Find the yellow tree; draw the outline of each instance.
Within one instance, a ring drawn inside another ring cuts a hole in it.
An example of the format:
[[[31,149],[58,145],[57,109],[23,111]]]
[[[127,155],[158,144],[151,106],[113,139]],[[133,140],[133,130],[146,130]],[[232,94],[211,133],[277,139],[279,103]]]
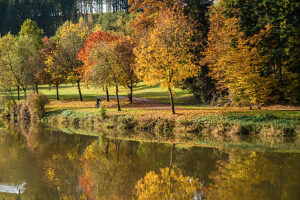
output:
[[[159,17],[155,20],[155,27],[148,32],[147,37],[139,41],[139,45],[135,48],[136,62],[137,63],[136,72],[137,76],[149,85],[160,83],[163,88],[168,88],[172,113],[175,114],[172,89],[175,83],[179,82],[187,78],[192,77],[197,75],[199,68],[194,61],[195,57],[192,52],[196,45],[193,39],[194,33],[193,28],[190,22],[190,19],[184,16],[181,6],[178,5],[172,8],[167,8],[159,13]]]
[[[56,86],[56,90],[57,100],[59,100],[59,85],[66,81],[68,72],[69,72],[68,68],[64,67],[66,66],[63,61],[62,55],[59,52],[58,48],[57,47],[48,55],[47,56],[45,62],[45,67],[44,69],[46,73],[50,75],[51,79],[51,83],[52,83]]]
[[[83,46],[88,36],[89,30],[87,24],[86,26],[82,18],[79,23],[75,24],[71,21],[65,22],[58,30],[55,37],[57,41],[58,47],[58,52],[61,56],[60,55],[61,62],[67,70],[67,80],[73,83],[77,83],[79,95],[81,101],[83,100],[80,85],[81,77],[78,71],[82,64],[82,63],[77,57],[78,53]]]
[[[268,25],[256,35],[246,38],[243,32],[240,31],[239,22],[237,18],[227,18],[222,14],[223,10],[223,6],[222,1],[211,10],[210,19],[210,30],[208,34],[208,43],[205,55],[205,61],[211,71],[210,75],[216,80],[218,88],[221,93],[228,92],[229,94],[229,99],[235,103],[262,103],[268,100],[273,86],[275,82],[273,77],[268,77],[263,75],[264,60],[267,58],[261,55],[258,47],[270,30],[272,28]]]

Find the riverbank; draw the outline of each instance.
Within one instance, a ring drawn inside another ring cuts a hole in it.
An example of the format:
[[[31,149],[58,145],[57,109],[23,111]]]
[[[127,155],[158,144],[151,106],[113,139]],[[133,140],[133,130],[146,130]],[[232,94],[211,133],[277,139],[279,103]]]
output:
[[[264,106],[259,110],[255,107],[252,111],[247,107],[211,106],[199,105],[191,102],[192,97],[186,91],[178,89],[175,99],[175,103],[176,115],[171,114],[169,105],[165,102],[168,96],[167,92],[162,90],[158,86],[148,87],[141,83],[137,88],[135,96],[131,105],[126,96],[127,91],[123,88],[120,98],[120,103],[122,111],[117,111],[117,104],[115,96],[110,96],[110,101],[107,102],[103,92],[98,92],[92,89],[85,88],[83,91],[88,98],[83,101],[74,98],[72,94],[76,93],[74,86],[66,85],[62,86],[61,100],[54,100],[53,90],[47,90],[47,87],[42,87],[40,91],[50,97],[50,104],[46,106],[46,115],[41,121],[47,126],[69,132],[80,132],[85,134],[105,132],[107,136],[159,142],[179,142],[185,144],[199,144],[212,145],[216,144],[223,147],[234,145],[245,141],[245,137],[255,140],[255,143],[272,146],[281,142],[288,141],[289,145],[298,144],[300,131],[300,107],[287,105],[278,105]],[[95,100],[98,94],[101,98],[102,109],[95,108]],[[155,100],[154,97],[160,97]]]
[[[103,109],[94,109],[89,111],[89,109],[62,109],[49,111],[42,121],[46,125],[64,132],[94,135],[98,135],[103,134],[109,137],[133,140],[142,140],[158,142],[177,143],[191,145],[198,145],[211,147],[216,146],[223,148],[230,148],[235,146],[242,148],[275,150],[282,147],[288,151],[294,152],[299,150],[300,142],[300,128],[299,117],[300,113],[297,111],[275,111],[265,110],[257,111],[235,110],[229,108],[221,110],[221,108],[196,110],[179,110],[178,114],[173,115],[166,111],[148,110],[136,110],[132,109],[119,112],[109,109]]]

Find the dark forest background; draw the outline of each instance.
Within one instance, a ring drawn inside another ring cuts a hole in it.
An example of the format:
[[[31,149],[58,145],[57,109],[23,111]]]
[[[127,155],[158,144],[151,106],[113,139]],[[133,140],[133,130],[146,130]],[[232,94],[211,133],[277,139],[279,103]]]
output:
[[[0,0],[0,32],[2,36],[10,32],[13,34],[17,34],[19,32],[20,28],[24,21],[28,18],[37,22],[38,26],[43,29],[45,34],[49,36],[54,35],[57,28],[61,25],[67,20],[71,20],[75,22],[82,16],[86,16],[92,12],[95,19],[100,13],[107,12],[128,11],[128,5],[127,0]]]

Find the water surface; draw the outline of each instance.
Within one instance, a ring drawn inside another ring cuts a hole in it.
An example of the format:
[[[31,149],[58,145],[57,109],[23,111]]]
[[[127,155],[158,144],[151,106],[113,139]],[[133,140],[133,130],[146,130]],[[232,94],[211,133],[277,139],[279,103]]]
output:
[[[33,126],[19,128],[13,130],[5,128],[0,131],[0,199],[46,200],[67,199],[73,200],[86,199],[96,200],[117,199],[136,199],[137,191],[136,186],[138,182],[150,172],[157,174],[163,169],[172,169],[191,180],[196,180],[199,184],[193,199],[228,199],[232,200],[249,199],[275,200],[284,199],[293,200],[300,199],[300,154],[292,153],[259,152],[246,150],[191,147],[180,145],[154,143],[108,139],[109,138],[67,134],[47,130],[43,128]],[[190,189],[182,184],[181,191]],[[166,188],[160,188],[162,192]]]

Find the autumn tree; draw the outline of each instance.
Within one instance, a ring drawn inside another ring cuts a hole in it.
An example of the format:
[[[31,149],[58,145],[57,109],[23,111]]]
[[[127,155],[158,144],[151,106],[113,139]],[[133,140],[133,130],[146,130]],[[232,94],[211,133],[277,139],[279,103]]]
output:
[[[45,37],[42,39],[43,43],[43,48],[40,49],[38,53],[38,63],[40,67],[38,69],[35,74],[35,78],[41,83],[44,84],[48,84],[49,86],[52,84],[51,79],[51,75],[45,70],[46,66],[45,62],[48,58],[48,56],[52,54],[52,52],[56,50],[57,49],[57,45],[51,38]]]
[[[129,99],[131,104],[133,103],[133,89],[137,84],[139,81],[136,75],[135,74],[135,56],[133,52],[133,50],[135,46],[134,41],[127,37],[121,37],[114,45],[114,50],[116,54],[117,60],[118,66],[119,64],[119,69],[122,75],[120,78],[121,78],[121,85],[122,85],[130,89]]]
[[[142,1],[129,0],[130,10],[131,13],[137,13],[135,20],[133,20],[131,24],[134,28],[134,31],[135,37],[139,38],[143,37],[148,33],[146,32],[154,27],[155,27],[156,20],[158,16],[158,13],[166,8],[172,8],[175,4],[178,1],[174,0],[164,0],[160,1],[154,0],[140,0]]]
[[[250,37],[259,33],[261,29],[263,29],[265,25],[269,24],[272,28],[265,40],[259,46],[265,56],[264,71],[265,76],[274,76],[276,83],[276,89],[272,91],[272,97],[281,101],[289,101],[294,103],[299,102],[300,98],[299,92],[300,84],[300,69],[299,71],[300,56],[299,45],[300,37],[298,33],[299,27],[299,15],[297,14],[299,5],[299,3],[295,0],[284,1],[272,0],[250,1],[238,0],[230,0],[221,2],[224,4],[224,15],[229,18],[234,17],[238,19],[240,27],[239,28],[245,35],[245,37]]]
[[[188,18],[183,13],[181,6],[177,6],[172,8],[167,8],[159,13],[159,17],[155,22],[155,27],[148,33],[146,38],[140,41],[138,46],[135,48],[136,60],[137,64],[136,71],[137,76],[149,85],[160,83],[163,88],[168,88],[170,99],[172,113],[175,114],[172,89],[176,83],[181,81],[189,77],[192,77],[197,75],[199,69],[194,61],[195,57],[192,50],[195,48],[196,44],[192,39],[194,34],[192,26]]]
[[[63,55],[61,55],[59,49],[58,51],[58,47],[57,47],[48,55],[47,56],[45,62],[45,66],[44,70],[50,75],[51,79],[51,83],[52,83],[55,85],[56,89],[56,94],[57,98],[55,99],[59,100],[59,85],[65,82],[67,79],[68,74],[69,70],[65,65]]]
[[[122,110],[120,109],[119,95],[119,86],[122,82],[122,73],[120,70],[120,66],[118,62],[117,63],[117,58],[116,54],[114,50],[114,42],[120,38],[118,36],[114,36],[102,31],[100,31],[91,35],[86,42],[84,47],[78,54],[79,59],[84,63],[83,67],[80,70],[83,76],[87,83],[92,83],[98,86],[106,87],[106,89],[108,85],[114,84],[116,88],[116,94],[118,107],[118,111]]]
[[[64,65],[64,67],[67,71],[67,80],[72,83],[77,83],[79,95],[81,101],[83,100],[80,87],[80,83],[81,77],[77,69],[81,67],[82,63],[77,57],[77,53],[79,52],[85,41],[88,35],[88,27],[81,21],[81,23],[75,24],[71,21],[65,22],[58,30],[55,37],[57,41],[58,48],[60,56],[58,58],[62,59],[60,63]]]
[[[228,98],[234,103],[242,104],[253,103],[262,103],[271,100],[269,97],[275,82],[273,77],[269,77],[263,76],[263,63],[266,58],[260,54],[259,43],[261,43],[271,29],[268,25],[259,33],[252,36],[253,37],[246,38],[243,32],[239,31],[239,22],[237,18],[227,18],[222,14],[223,6],[221,3],[216,6],[212,9],[210,17],[210,30],[208,34],[208,45],[205,53],[206,57],[205,60],[211,71],[210,75],[216,80],[219,91],[224,94],[229,93]]]

